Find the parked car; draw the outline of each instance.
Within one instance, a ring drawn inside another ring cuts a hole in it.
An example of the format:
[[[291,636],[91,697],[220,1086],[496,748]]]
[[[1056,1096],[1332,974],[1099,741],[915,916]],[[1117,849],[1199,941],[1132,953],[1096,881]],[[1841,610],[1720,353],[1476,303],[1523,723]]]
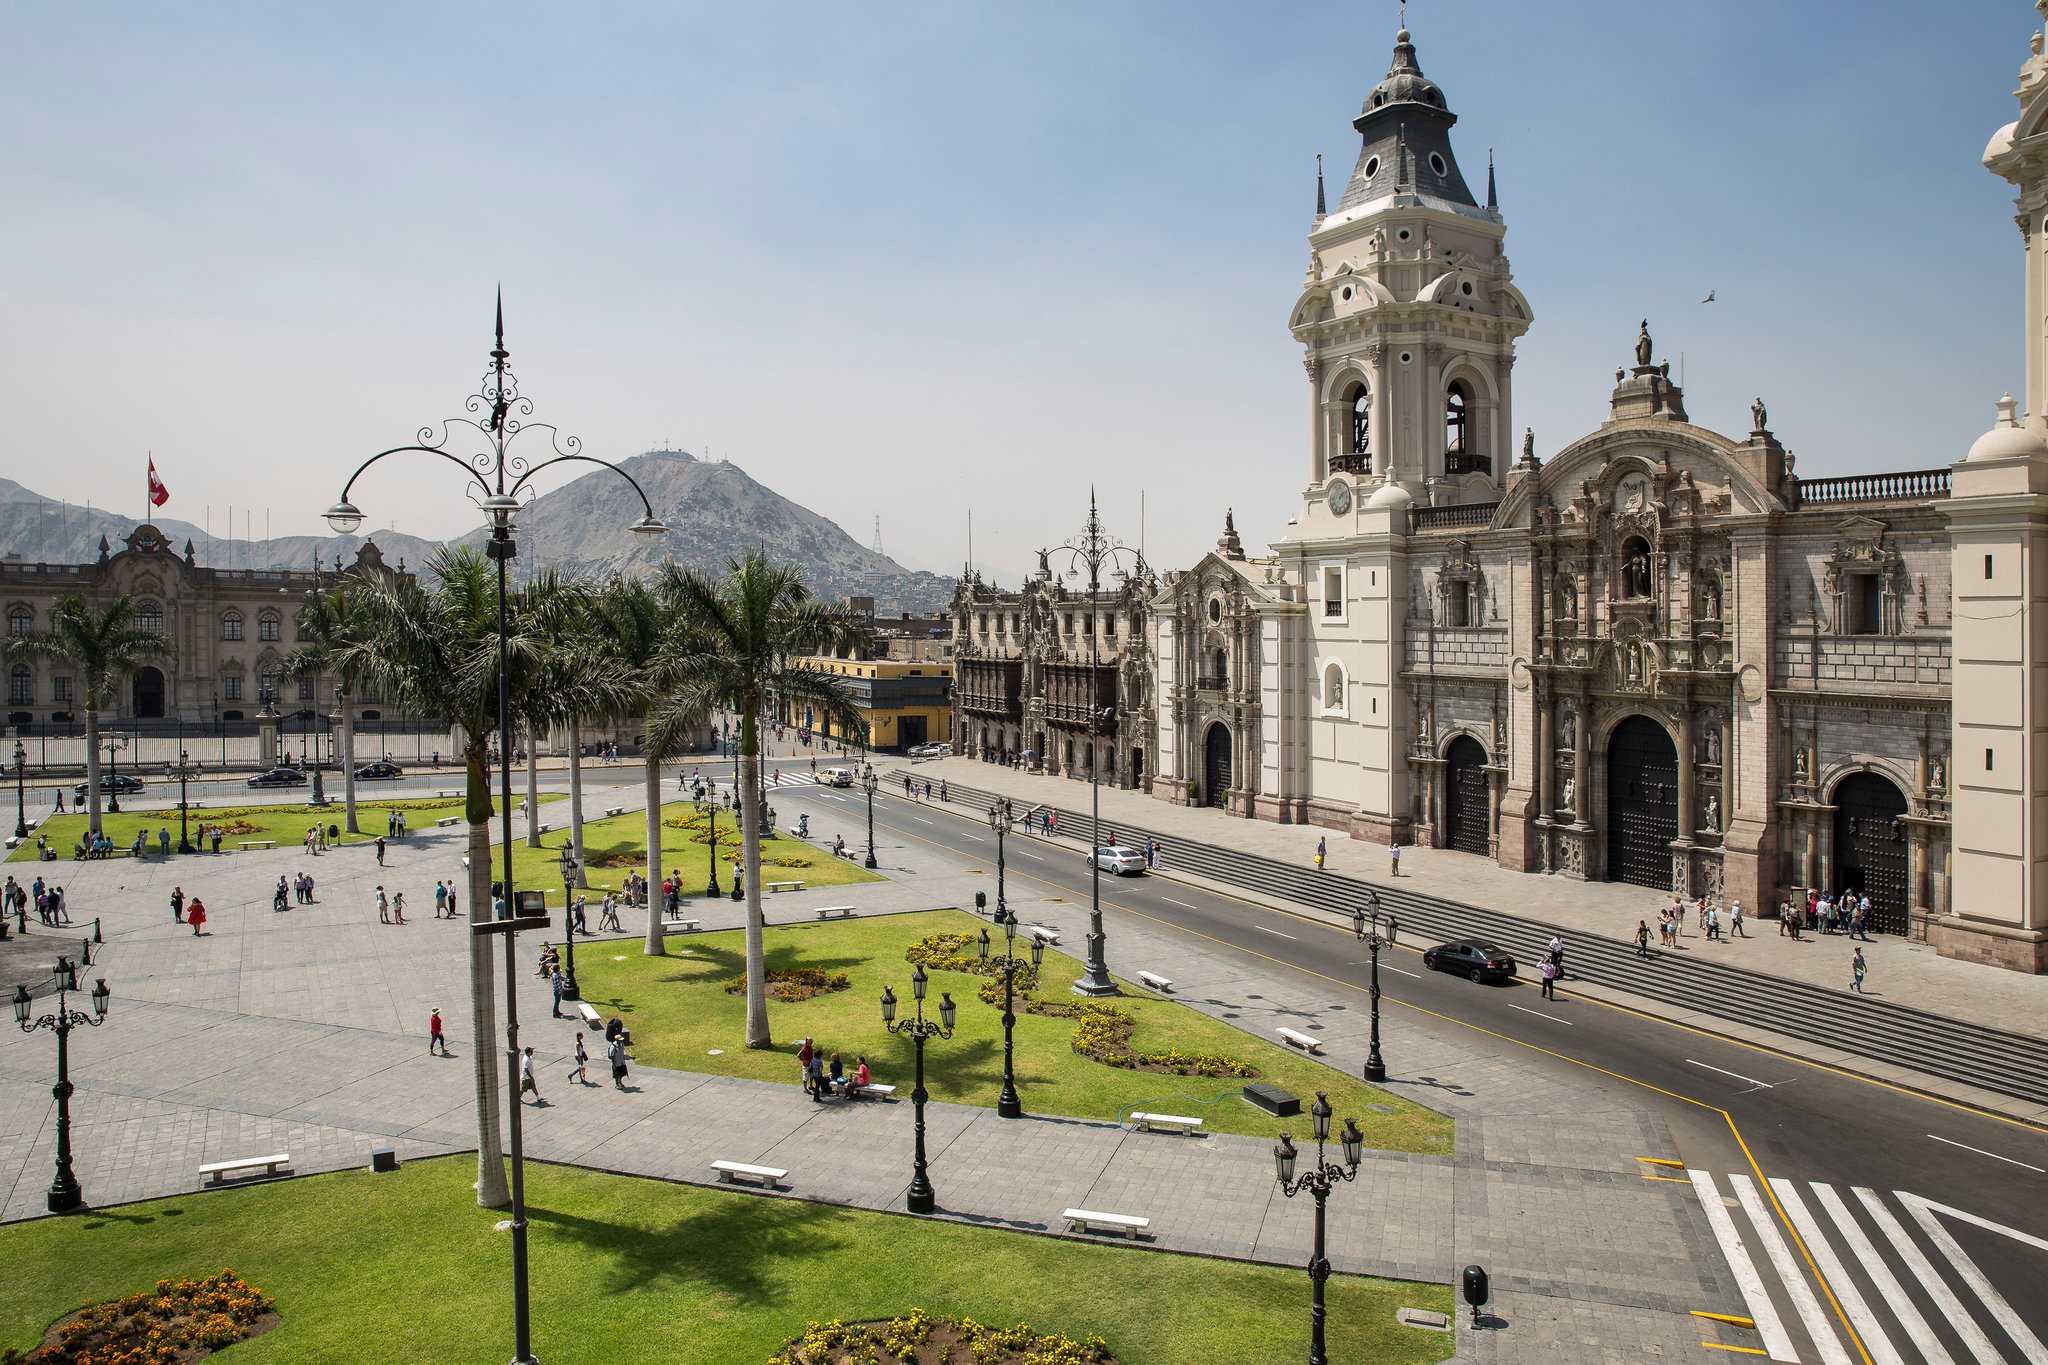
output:
[[[298,769],[286,767],[276,767],[266,772],[257,774],[248,779],[246,785],[253,788],[262,787],[288,787],[302,785],[308,781],[307,775]]]
[[[854,778],[851,770],[840,767],[829,767],[819,771],[816,780],[820,785],[844,788],[853,786]]]
[[[1146,871],[1146,856],[1142,850],[1126,846],[1102,846],[1095,849],[1092,855],[1097,866],[1116,875],[1138,875]]]
[[[1443,944],[1425,951],[1423,961],[1426,968],[1466,975],[1475,982],[1505,981],[1516,976],[1516,961],[1504,950],[1483,940],[1460,940]]]
[[[357,781],[380,780],[394,780],[403,777],[403,771],[398,765],[388,762],[380,761],[363,765],[356,770],[354,775]]]
[[[943,757],[951,753],[951,747],[949,743],[931,742],[912,746],[907,751],[908,756],[915,758]]]
[[[102,792],[115,792],[126,794],[144,790],[146,784],[140,779],[129,774],[104,774],[99,781]],[[75,784],[74,793],[76,801],[85,801],[88,790],[88,784],[84,782]]]

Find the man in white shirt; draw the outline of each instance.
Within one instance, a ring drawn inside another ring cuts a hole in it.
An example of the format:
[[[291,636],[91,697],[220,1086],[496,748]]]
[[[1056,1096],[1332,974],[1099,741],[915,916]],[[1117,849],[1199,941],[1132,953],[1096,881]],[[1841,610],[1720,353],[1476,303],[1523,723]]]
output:
[[[534,1094],[536,1106],[546,1103],[538,1090],[535,1072],[534,1049],[531,1045],[524,1048],[520,1064],[520,1096],[530,1091]]]

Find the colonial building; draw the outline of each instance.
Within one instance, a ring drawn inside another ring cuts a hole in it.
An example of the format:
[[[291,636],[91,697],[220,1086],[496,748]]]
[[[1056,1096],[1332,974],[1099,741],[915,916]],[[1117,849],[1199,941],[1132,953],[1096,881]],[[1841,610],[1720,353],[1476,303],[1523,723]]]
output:
[[[2039,972],[2048,928],[2048,829],[2036,818],[2048,733],[2048,635],[2025,625],[2048,580],[2048,78],[2039,42],[2022,78],[2023,118],[1994,137],[1986,163],[2018,185],[2027,264],[2028,417],[2004,414],[1963,463],[1940,451],[1914,471],[1802,480],[1756,399],[1748,433],[1729,435],[1695,424],[1646,323],[1620,353],[1606,419],[1547,458],[1511,439],[1513,355],[1535,314],[1511,276],[1491,169],[1483,205],[1462,176],[1448,137],[1457,118],[1401,31],[1389,74],[1365,99],[1358,163],[1333,212],[1318,193],[1307,277],[1288,319],[1304,351],[1308,405],[1301,511],[1263,557],[1246,556],[1230,523],[1216,552],[1166,580],[1151,609],[1157,671],[1155,796],[1270,820],[1323,824],[1369,840],[1459,849],[1515,870],[1737,899],[1752,912],[1813,889],[1869,895],[1879,930],[1933,939],[1943,952]]]
[[[1040,570],[1016,592],[1003,592],[974,573],[959,582],[953,601],[955,671],[954,750],[992,762],[1017,760],[1043,771],[1086,781],[1093,765],[1099,781],[1120,787],[1144,787],[1156,769],[1153,667],[1146,610],[1159,585],[1144,564],[1095,596],[1069,589],[1050,568],[1047,552],[1040,552]]]
[[[98,561],[86,564],[29,564],[15,558],[0,560],[0,597],[11,636],[49,628],[57,601],[75,594],[99,605],[125,594],[132,599],[136,626],[164,634],[164,656],[137,671],[118,696],[102,698],[103,717],[193,725],[236,722],[255,717],[268,694],[287,715],[303,710],[328,718],[337,703],[333,680],[325,677],[279,682],[278,669],[298,641],[295,615],[307,594],[350,575],[392,575],[375,544],[364,542],[353,566],[325,571],[228,570],[197,566],[189,542],[181,556],[153,524],[143,523],[125,537],[118,553],[102,538]],[[82,717],[83,687],[64,663],[46,660],[9,665],[7,712],[9,725],[66,724]]]
[[[926,743],[950,742],[952,735],[952,667],[949,663],[917,662],[885,655],[878,649],[865,658],[847,659],[823,656],[803,660],[804,666],[844,677],[860,716],[859,728],[850,732],[835,729],[829,717],[818,716],[804,701],[777,696],[770,709],[777,721],[825,738],[867,745],[878,750],[900,750]]]

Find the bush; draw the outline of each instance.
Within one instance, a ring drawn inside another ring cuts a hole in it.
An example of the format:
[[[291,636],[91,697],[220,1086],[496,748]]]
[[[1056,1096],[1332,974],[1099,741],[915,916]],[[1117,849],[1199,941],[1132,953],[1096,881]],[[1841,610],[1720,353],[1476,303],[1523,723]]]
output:
[[[1080,1342],[1060,1333],[1041,1334],[1026,1323],[1005,1329],[990,1328],[971,1319],[932,1318],[920,1309],[905,1316],[876,1323],[848,1324],[836,1319],[826,1323],[810,1322],[800,1336],[788,1339],[767,1365],[875,1365],[880,1361],[956,1360],[955,1348],[962,1348],[974,1365],[1116,1365],[1103,1339],[1092,1334]]]
[[[851,983],[844,972],[828,974],[821,969],[801,968],[790,970],[770,970],[765,973],[766,983],[773,998],[786,1003],[794,1003],[822,994],[848,989]],[[742,974],[723,983],[726,994],[743,994],[746,989],[746,979]]]
[[[260,1320],[274,1313],[275,1304],[229,1269],[203,1279],[160,1280],[154,1293],[134,1294],[85,1307],[56,1327],[56,1343],[37,1348],[24,1356],[12,1347],[0,1353],[0,1365],[164,1365],[195,1359],[252,1335]]]

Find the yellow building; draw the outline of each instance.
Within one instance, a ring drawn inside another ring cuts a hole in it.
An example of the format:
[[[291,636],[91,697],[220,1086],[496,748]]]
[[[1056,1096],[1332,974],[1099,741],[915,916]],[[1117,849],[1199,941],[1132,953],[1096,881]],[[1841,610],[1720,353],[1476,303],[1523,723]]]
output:
[[[804,666],[838,674],[849,679],[871,749],[898,750],[929,742],[951,742],[951,706],[952,664],[931,661],[853,660],[817,657],[804,660]],[[777,716],[783,723],[803,728],[816,728],[824,737],[860,742],[863,734],[836,732],[824,718],[811,715],[801,702],[778,701]]]

